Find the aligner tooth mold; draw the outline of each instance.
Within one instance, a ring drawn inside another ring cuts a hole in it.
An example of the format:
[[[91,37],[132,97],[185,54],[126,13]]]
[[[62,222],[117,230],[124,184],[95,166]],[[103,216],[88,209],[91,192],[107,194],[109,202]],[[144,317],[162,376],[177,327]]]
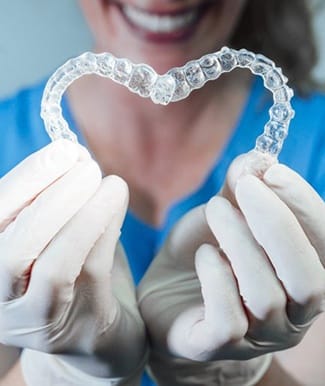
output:
[[[205,55],[197,60],[193,60],[180,67],[170,69],[166,74],[158,75],[153,68],[145,64],[133,64],[130,60],[116,57],[109,53],[96,54],[91,52],[87,52],[75,58],[70,59],[64,64],[50,77],[44,90],[41,106],[41,113],[47,132],[52,140],[64,138],[77,142],[76,135],[71,131],[62,115],[61,102],[62,97],[67,88],[76,80],[85,74],[96,74],[110,79],[117,83],[125,86],[132,92],[144,98],[150,98],[156,104],[164,105],[185,99],[192,91],[203,87],[206,82],[217,79],[223,74],[231,71],[236,68],[247,68],[254,74],[263,78],[265,88],[271,91],[273,98],[273,104],[269,111],[270,119],[265,125],[264,131],[256,140],[255,151],[272,157],[276,159],[280,152],[284,141],[288,133],[289,124],[294,115],[294,111],[291,106],[290,101],[293,96],[293,91],[287,84],[288,80],[282,73],[281,69],[275,66],[273,61],[261,54],[256,54],[245,49],[236,50],[224,46],[220,51]]]

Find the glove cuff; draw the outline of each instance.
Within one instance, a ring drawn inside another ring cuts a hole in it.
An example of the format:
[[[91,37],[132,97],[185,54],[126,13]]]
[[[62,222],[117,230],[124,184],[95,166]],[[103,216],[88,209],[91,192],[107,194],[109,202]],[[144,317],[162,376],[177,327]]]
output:
[[[143,370],[147,360],[147,354],[134,372],[134,373],[126,377],[103,378],[92,376],[74,367],[55,354],[49,354],[29,349],[25,349],[21,356],[21,364],[23,376],[27,386],[41,385],[44,386],[124,386],[133,386],[140,385]]]
[[[244,361],[236,360],[224,360],[209,362],[197,362],[184,359],[169,357],[153,351],[150,355],[149,366],[149,373],[159,386],[186,386],[202,384],[206,386],[254,386],[261,380],[271,365],[272,359],[272,354],[268,354]]]

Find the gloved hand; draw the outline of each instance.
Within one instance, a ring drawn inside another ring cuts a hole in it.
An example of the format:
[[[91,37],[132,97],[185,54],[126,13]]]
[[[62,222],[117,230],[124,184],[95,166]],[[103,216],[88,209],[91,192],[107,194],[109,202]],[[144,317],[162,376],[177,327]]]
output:
[[[136,385],[143,362],[146,348],[143,322],[138,312],[133,284],[121,246],[116,247],[128,202],[128,190],[124,181],[115,175],[102,179],[100,169],[83,147],[60,139],[29,157],[0,180],[0,277],[0,341],[5,344],[25,348],[22,358],[22,368],[27,385],[70,385],[125,384]]]
[[[325,221],[325,206],[323,201],[303,179],[284,165],[274,164],[259,178],[244,171],[251,156],[247,155],[234,161],[228,172],[227,181],[220,195],[213,197],[207,204],[194,209],[182,218],[176,226],[140,284],[138,291],[140,310],[147,326],[152,344],[151,370],[160,385],[251,385],[259,380],[267,368],[267,360],[264,354],[288,348],[298,343],[315,318],[324,309],[325,285]],[[254,173],[262,175],[256,167]],[[262,164],[262,173],[266,167]]]

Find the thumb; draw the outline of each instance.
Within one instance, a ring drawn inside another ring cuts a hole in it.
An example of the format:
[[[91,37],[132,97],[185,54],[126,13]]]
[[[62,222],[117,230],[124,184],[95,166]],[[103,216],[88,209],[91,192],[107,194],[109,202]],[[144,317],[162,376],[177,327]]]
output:
[[[205,205],[200,205],[189,212],[176,224],[167,241],[167,248],[168,255],[173,259],[177,259],[178,263],[183,263],[187,266],[191,264],[189,268],[193,269],[193,258],[197,249],[202,245],[206,243],[216,245],[216,241],[207,223],[205,212]],[[238,179],[243,175],[248,174],[252,174],[261,178],[267,169],[276,162],[275,158],[257,151],[251,151],[251,152],[238,156],[231,164],[227,173],[224,185],[219,194],[230,201],[235,206],[237,206],[235,196],[235,189]]]
[[[227,172],[226,178],[223,186],[219,194],[230,201],[234,205],[236,206],[235,191],[236,185],[238,180],[241,176],[249,174],[261,178],[263,177],[265,172],[274,164],[277,163],[277,159],[269,155],[253,150],[247,153],[242,154],[235,158],[231,164]]]
[[[67,140],[57,140],[38,151],[32,154],[21,162],[0,179],[0,231],[3,231],[18,215],[23,209],[27,206],[42,192],[50,185],[59,179],[71,169],[80,161],[84,161],[91,158],[84,148]]]

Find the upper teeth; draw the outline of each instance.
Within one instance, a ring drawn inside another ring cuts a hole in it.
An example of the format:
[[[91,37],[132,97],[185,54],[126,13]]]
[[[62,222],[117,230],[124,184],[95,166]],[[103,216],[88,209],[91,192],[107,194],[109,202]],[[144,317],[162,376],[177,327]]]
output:
[[[160,33],[171,32],[179,30],[185,28],[190,25],[196,16],[196,10],[191,10],[186,12],[182,14],[172,15],[161,15],[145,12],[134,7],[127,5],[124,8],[124,13],[130,20],[134,24],[138,26],[151,32],[156,32]]]

